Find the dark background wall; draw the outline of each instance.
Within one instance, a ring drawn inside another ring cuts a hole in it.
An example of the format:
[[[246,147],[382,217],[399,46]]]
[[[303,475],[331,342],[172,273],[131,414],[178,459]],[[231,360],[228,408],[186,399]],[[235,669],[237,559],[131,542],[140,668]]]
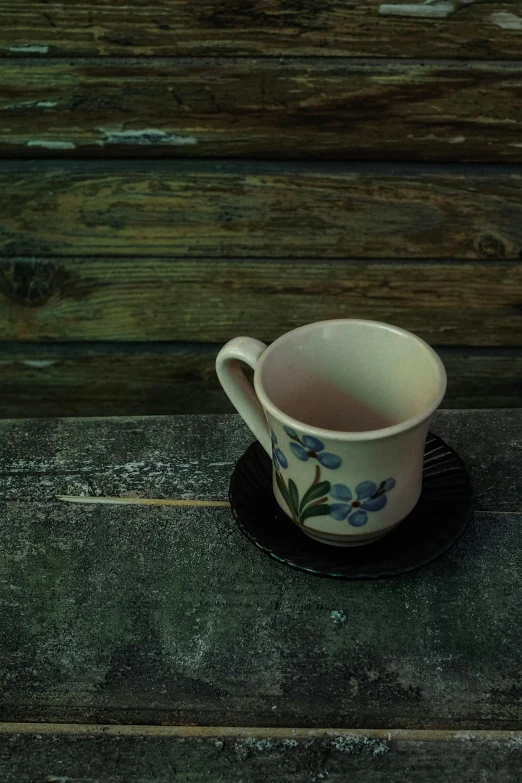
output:
[[[53,2],[0,0],[0,416],[210,412],[230,409],[214,377],[213,362],[221,343],[242,332],[268,341],[302,323],[330,317],[366,317],[389,321],[418,332],[440,351],[450,374],[447,406],[518,406],[522,400],[522,16],[519,2],[471,2],[452,11],[449,3],[380,9],[379,2],[338,0],[108,0]]]

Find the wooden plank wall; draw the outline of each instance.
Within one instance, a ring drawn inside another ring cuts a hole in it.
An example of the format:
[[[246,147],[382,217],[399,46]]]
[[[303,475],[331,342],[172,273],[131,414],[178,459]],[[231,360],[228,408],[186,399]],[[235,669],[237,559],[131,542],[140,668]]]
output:
[[[453,2],[380,4],[377,0],[255,0],[161,0],[157,3],[99,0],[64,4],[0,0],[0,414],[18,416],[214,412],[230,409],[214,378],[213,361],[222,342],[242,332],[268,341],[301,323],[328,317],[363,317],[387,320],[418,332],[437,348],[448,367],[450,380],[446,406],[520,406],[522,397],[522,9],[519,2]]]

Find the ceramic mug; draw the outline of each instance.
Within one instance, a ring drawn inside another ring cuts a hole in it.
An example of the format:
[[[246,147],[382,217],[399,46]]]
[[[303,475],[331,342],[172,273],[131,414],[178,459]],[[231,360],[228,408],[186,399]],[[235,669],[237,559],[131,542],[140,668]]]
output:
[[[446,373],[440,358],[424,340],[400,328],[380,322],[349,319],[312,323],[287,333],[268,346],[250,337],[237,337],[225,345],[216,359],[217,374],[226,394],[272,459],[274,493],[280,507],[305,533],[320,542],[340,546],[362,545],[375,541],[396,527],[415,506],[421,494],[424,446],[430,421],[446,391]],[[253,388],[242,371],[241,361],[255,370]]]

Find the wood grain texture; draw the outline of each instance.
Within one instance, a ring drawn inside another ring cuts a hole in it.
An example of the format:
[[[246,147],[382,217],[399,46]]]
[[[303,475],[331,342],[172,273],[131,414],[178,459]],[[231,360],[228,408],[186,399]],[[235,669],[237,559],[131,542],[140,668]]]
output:
[[[0,344],[0,417],[141,415],[160,414],[220,413],[232,412],[233,408],[219,385],[215,371],[215,359],[220,346],[191,344],[167,345],[115,345],[27,346],[16,344],[7,348]]]
[[[52,3],[47,9],[37,0],[29,0],[21,6],[18,0],[1,0],[0,51],[6,55],[58,54],[63,55],[200,55],[204,54],[225,55],[251,54],[260,55],[297,55],[401,57],[514,58],[520,55],[521,21],[520,4],[516,0],[472,3],[447,16],[423,18],[414,14],[403,16],[379,14],[380,0],[361,0],[356,3],[346,3],[335,0],[275,0],[158,0],[152,4],[140,0],[129,7],[127,0],[98,0],[88,5],[80,0],[70,0],[65,4]]]
[[[147,344],[0,345],[0,417],[86,416],[218,413],[232,412],[233,408],[218,383],[213,364],[220,345],[202,344],[167,344]],[[448,389],[443,405],[447,408],[491,408],[520,407],[522,403],[522,355],[518,349],[495,351],[460,348],[442,349],[438,351],[444,361],[448,374]]]
[[[252,436],[235,416],[126,419],[1,421],[0,597],[6,632],[0,637],[2,659],[0,720],[60,721],[302,727],[508,729],[520,725],[520,612],[517,585],[522,553],[521,476],[520,470],[522,411],[442,412],[438,414],[432,428],[457,449],[471,469],[477,492],[475,521],[455,548],[427,569],[395,580],[372,583],[338,583],[295,572],[265,557],[240,535],[228,509],[121,506],[72,506],[51,501],[58,492],[113,495],[225,497],[231,468]],[[344,623],[334,622],[340,610],[347,616]]]
[[[50,502],[58,495],[79,495],[226,500],[230,475],[235,463],[254,438],[238,415],[192,416],[180,415],[137,418],[37,419],[28,421],[2,420],[0,426],[2,449],[0,453],[0,499],[7,501]],[[508,411],[500,410],[473,411],[439,410],[431,428],[460,454],[472,472],[474,479],[477,511],[522,512],[522,473],[519,468],[521,449],[522,409]],[[24,435],[24,428],[30,427],[30,435]]]
[[[5,129],[0,140],[0,156],[18,156],[175,157],[215,157],[377,159],[465,161],[522,161],[522,106],[521,101],[522,65],[518,63],[438,63],[389,61],[234,59],[106,59],[68,60],[16,60],[4,62],[0,90],[0,120]]]
[[[2,720],[285,726],[338,726],[399,728],[512,729],[520,726],[520,605],[517,588],[522,561],[522,514],[478,512],[468,533],[445,557],[414,575],[377,583],[338,583],[293,571],[266,557],[241,535],[228,509],[72,505],[22,502],[1,504],[3,633],[0,646],[3,661],[0,712]],[[343,624],[336,622],[336,611],[347,617]]]
[[[440,732],[305,730],[293,729],[241,730],[157,727],[28,725],[19,724],[0,736],[0,767],[3,783],[60,783],[66,778],[67,783],[85,783],[86,779],[102,783],[171,783],[175,780],[189,780],[193,783],[224,781],[262,780],[271,783],[308,783],[328,779],[329,783],[344,783],[353,778],[362,783],[439,783],[443,780],[457,780],[461,783],[517,783],[522,762],[522,738],[520,732]]]
[[[368,263],[346,261],[237,259],[73,258],[0,260],[0,330],[4,339],[19,341],[84,341],[95,340],[223,342],[239,334],[253,334],[267,342],[304,323],[333,318],[358,317],[388,321],[416,332],[435,345],[521,346],[522,336],[522,265],[509,262],[397,263]],[[37,221],[42,233],[48,229],[44,219],[28,217]],[[287,236],[304,243],[297,230]],[[151,241],[144,230],[141,242]],[[107,231],[108,240],[119,233]]]
[[[279,257],[460,258],[464,259],[495,258],[518,259],[522,248],[522,167],[443,167],[329,163],[285,164],[238,162],[221,163],[178,161],[59,163],[43,161],[0,163],[0,253],[4,255],[135,255],[212,257]]]

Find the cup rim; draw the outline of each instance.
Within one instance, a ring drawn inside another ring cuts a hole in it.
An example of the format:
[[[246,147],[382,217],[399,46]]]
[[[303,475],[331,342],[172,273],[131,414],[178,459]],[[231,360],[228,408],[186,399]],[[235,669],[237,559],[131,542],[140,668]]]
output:
[[[350,442],[378,440],[394,436],[409,430],[424,422],[436,411],[445,395],[447,384],[447,375],[443,362],[435,351],[426,341],[409,331],[385,322],[367,319],[329,319],[300,326],[282,335],[278,338],[264,351],[257,364],[254,374],[254,387],[258,398],[263,408],[283,423],[293,428],[304,430],[308,433],[333,440],[346,441]],[[306,333],[326,324],[349,324],[354,324],[378,326],[411,339],[427,351],[433,360],[438,371],[438,387],[432,403],[420,413],[393,425],[383,428],[364,431],[350,431],[332,430],[309,425],[288,415],[275,405],[264,390],[261,380],[261,373],[264,365],[271,355],[289,336],[298,333]]]

